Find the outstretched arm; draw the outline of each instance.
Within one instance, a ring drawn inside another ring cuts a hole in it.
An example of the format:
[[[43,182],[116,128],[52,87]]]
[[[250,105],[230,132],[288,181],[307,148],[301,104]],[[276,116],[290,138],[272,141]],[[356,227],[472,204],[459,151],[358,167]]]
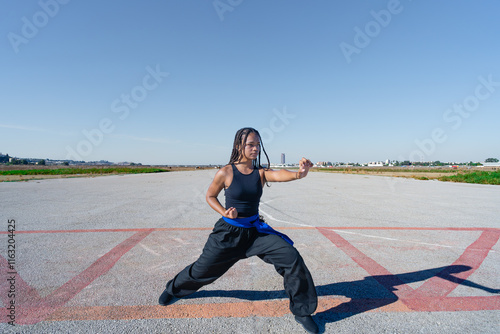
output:
[[[312,162],[308,159],[302,158],[299,163],[299,171],[295,172],[283,169],[279,170],[273,170],[269,169],[264,171],[265,176],[265,180],[269,182],[286,182],[303,178],[308,174],[309,169],[313,166]]]
[[[483,290],[490,293],[500,293],[500,289],[495,289],[484,286],[481,285],[468,280],[459,278],[449,274],[438,274],[437,276],[455,283],[466,286],[474,288]]]

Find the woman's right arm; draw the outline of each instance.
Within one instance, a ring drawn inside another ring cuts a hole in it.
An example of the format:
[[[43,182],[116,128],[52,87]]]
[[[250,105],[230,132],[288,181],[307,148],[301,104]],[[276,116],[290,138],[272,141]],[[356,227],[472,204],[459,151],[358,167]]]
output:
[[[219,192],[225,187],[226,178],[228,177],[226,168],[221,168],[216,174],[212,182],[207,191],[206,196],[206,200],[210,206],[217,212],[223,216],[233,219],[237,218],[237,214],[238,214],[236,209],[232,207],[226,210],[221,204],[218,199]]]

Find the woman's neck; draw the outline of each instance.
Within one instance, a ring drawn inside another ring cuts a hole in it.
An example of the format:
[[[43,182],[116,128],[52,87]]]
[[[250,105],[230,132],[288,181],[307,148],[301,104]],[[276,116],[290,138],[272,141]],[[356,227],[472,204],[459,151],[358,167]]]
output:
[[[236,165],[238,165],[245,169],[246,169],[250,170],[254,168],[253,165],[253,160],[250,160],[247,159],[243,160],[239,160],[234,163]]]

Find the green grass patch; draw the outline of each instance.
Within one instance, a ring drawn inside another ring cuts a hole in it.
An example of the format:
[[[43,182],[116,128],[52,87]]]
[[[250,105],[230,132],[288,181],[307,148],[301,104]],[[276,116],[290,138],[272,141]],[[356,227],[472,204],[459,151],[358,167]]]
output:
[[[448,176],[443,176],[437,179],[441,181],[459,182],[470,183],[483,184],[500,185],[500,171],[473,171],[475,172],[460,173],[456,175]]]
[[[153,173],[166,172],[168,171],[163,169],[157,168],[138,168],[116,167],[112,167],[108,168],[71,168],[49,169],[40,169],[22,170],[0,171],[0,175],[69,175],[88,174],[93,175],[116,174],[126,174],[149,173]]]

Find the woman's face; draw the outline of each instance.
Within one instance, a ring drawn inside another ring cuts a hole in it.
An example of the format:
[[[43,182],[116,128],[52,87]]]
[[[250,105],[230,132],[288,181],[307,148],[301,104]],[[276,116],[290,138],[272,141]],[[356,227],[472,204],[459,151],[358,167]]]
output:
[[[249,133],[246,139],[246,142],[243,148],[243,157],[244,157],[250,160],[254,160],[258,157],[260,150],[260,141],[258,136],[254,133]]]

